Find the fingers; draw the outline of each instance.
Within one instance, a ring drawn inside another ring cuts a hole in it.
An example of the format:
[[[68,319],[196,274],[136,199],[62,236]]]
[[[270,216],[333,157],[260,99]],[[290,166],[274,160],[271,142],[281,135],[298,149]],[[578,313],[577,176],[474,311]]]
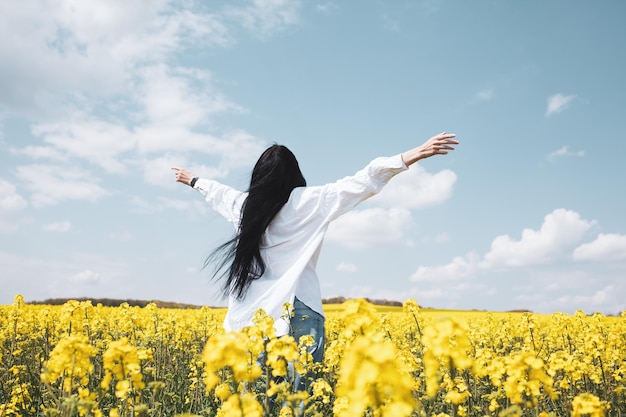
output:
[[[457,136],[456,135],[452,133],[448,134],[445,131],[435,137],[438,144],[439,145],[444,145],[442,144],[451,145],[455,145],[460,143],[456,140],[453,139]],[[454,149],[452,148],[447,148],[450,149]]]
[[[448,154],[448,151],[452,151],[455,149],[453,145],[458,145],[459,141],[455,140],[456,134],[451,133],[447,133],[444,131],[437,135],[432,138],[432,148],[434,153],[440,155],[444,155]]]
[[[177,167],[173,167],[171,168],[174,172],[175,170],[175,178],[177,182],[184,182],[183,176],[184,172],[184,169]]]
[[[452,133],[447,133],[444,131],[430,138],[425,144],[426,147],[431,147],[435,152],[439,152],[440,149],[445,149],[452,150],[455,149],[447,145],[456,145],[460,143],[456,140],[455,141],[456,134]]]
[[[454,134],[443,134],[438,136],[438,137],[440,140],[444,140],[449,141],[456,137],[456,135]]]

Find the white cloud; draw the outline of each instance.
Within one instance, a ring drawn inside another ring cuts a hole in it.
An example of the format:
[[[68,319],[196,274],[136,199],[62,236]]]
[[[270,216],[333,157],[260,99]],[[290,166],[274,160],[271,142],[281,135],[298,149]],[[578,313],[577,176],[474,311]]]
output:
[[[254,164],[261,154],[266,149],[267,144],[263,141],[242,130],[233,130],[225,134],[220,141],[210,144],[215,148],[215,152],[222,156],[224,164],[229,167],[248,167]],[[210,152],[208,149],[204,151]]]
[[[220,137],[192,132],[188,129],[177,127],[167,127],[151,125],[136,128],[138,139],[138,151],[143,155],[154,153],[170,152],[179,154],[191,151],[198,153],[220,157],[224,165],[232,168],[248,166],[258,158],[266,146],[263,141],[243,131],[231,131]]]
[[[382,209],[381,207],[361,210],[354,210],[345,214],[331,224],[327,237],[328,240],[337,242],[352,248],[364,248],[378,245],[391,244],[407,244],[407,240],[404,232],[412,226],[412,221],[410,213],[407,209],[400,208]]]
[[[420,288],[416,289],[416,296],[417,300],[420,305],[427,306],[436,307],[444,305],[451,306],[455,306],[470,294],[479,294],[483,296],[493,296],[498,293],[497,289],[481,283],[475,282],[460,281],[447,283],[445,287],[438,286],[426,289]]]
[[[61,233],[66,232],[71,230],[72,226],[71,222],[67,221],[61,221],[59,222],[55,222],[47,224],[43,226],[43,230],[49,232],[59,232]]]
[[[89,120],[80,122],[64,122],[44,124],[40,124],[33,129],[34,134],[43,138],[45,142],[53,145],[57,149],[73,156],[85,159],[94,165],[98,165],[110,173],[126,173],[126,166],[118,159],[121,154],[133,150],[136,146],[136,140],[131,132],[123,126],[113,124],[97,120]]]
[[[615,288],[611,285],[596,291],[592,294],[586,295],[579,295],[574,298],[577,303],[583,303],[601,307],[605,306],[613,297],[612,295]]]
[[[109,233],[109,238],[116,241],[123,242],[127,242],[133,240],[133,234],[129,231],[125,230],[127,231],[117,231]]]
[[[19,227],[19,223],[15,219],[28,205],[27,201],[18,193],[16,188],[12,183],[0,178],[0,233],[15,232]]]
[[[84,270],[69,277],[67,280],[72,283],[81,284],[99,284],[103,282],[101,275],[93,271],[89,270]]]
[[[162,209],[156,207],[156,205],[143,198],[137,196],[133,196],[130,200],[130,204],[133,208],[132,207],[132,211],[136,213],[147,214],[152,214],[157,212]]]
[[[569,297],[568,301],[577,309],[581,309],[588,313],[599,311],[606,313],[617,313],[626,309],[626,304],[623,297],[626,293],[623,285],[610,284],[603,287],[581,294]]]
[[[380,286],[367,286],[359,285],[349,288],[343,295],[348,298],[360,298],[383,299],[403,302],[410,298],[415,299],[421,307],[450,308],[467,308],[467,306],[458,305],[467,298],[468,294],[483,294],[489,296],[494,296],[498,290],[481,283],[467,283],[459,282],[457,283],[448,283],[444,286],[437,286],[430,288],[415,287],[398,289],[384,288]]]
[[[450,241],[450,238],[448,234],[446,233],[440,233],[434,237],[434,242],[439,244],[446,243]]]
[[[173,155],[143,161],[144,178],[147,183],[164,187],[172,188],[182,185],[175,182],[174,171],[170,168],[175,167],[187,167],[187,161],[182,155]]]
[[[80,100],[83,94],[109,97],[124,92],[132,78],[131,72],[142,65],[163,61],[174,51],[184,47],[190,40],[201,41],[204,46],[224,46],[232,43],[228,30],[217,13],[203,13],[193,10],[175,10],[170,6],[171,1],[119,0],[86,3],[74,0],[51,2],[40,0],[26,0],[4,4],[0,20],[0,57],[3,63],[0,69],[0,86],[4,93],[0,100],[14,109],[46,113],[52,110],[59,114],[68,101]]]
[[[339,9],[339,8],[335,3],[331,2],[323,2],[325,3],[320,3],[316,4],[315,9],[318,12],[325,14],[329,14]]]
[[[472,276],[479,272],[507,268],[519,268],[549,263],[564,258],[567,253],[581,241],[585,234],[596,222],[581,219],[579,214],[573,211],[562,209],[557,209],[546,216],[539,230],[523,229],[520,240],[515,240],[507,235],[497,236],[492,242],[490,251],[483,256],[473,252],[463,257],[456,257],[448,264],[436,266],[420,266],[410,279],[417,282],[445,280],[453,281]]]
[[[414,225],[409,209],[430,206],[442,203],[451,197],[453,186],[457,178],[454,172],[446,169],[434,174],[428,173],[420,165],[415,165],[409,170],[393,178],[379,194],[371,198],[367,203],[385,207],[370,208],[362,210],[354,210],[347,213],[331,224],[328,235],[328,239],[353,248],[364,248],[382,244],[395,244],[412,245],[411,240],[407,238],[406,232]],[[446,238],[440,237],[440,241]]]
[[[119,123],[110,123],[95,119],[89,120],[40,124],[33,129],[34,133],[53,147],[17,150],[32,156],[42,155],[49,156],[57,155],[62,153],[84,159],[103,168],[110,173],[126,173],[130,165],[134,164],[137,152],[141,154],[173,151],[179,154],[191,151],[212,155],[222,156],[226,166],[239,166],[258,156],[264,147],[263,142],[253,136],[241,131],[230,132],[220,137],[196,133],[190,131],[213,111],[199,100],[194,103],[191,85],[185,91],[175,92],[175,79],[168,86],[152,86],[157,89],[163,88],[163,92],[155,97],[147,96],[144,109],[148,123],[129,128]],[[144,170],[151,171],[152,165],[144,166]],[[149,175],[145,175],[149,182],[154,183]]]
[[[344,272],[353,273],[357,271],[358,271],[358,267],[355,264],[346,262],[342,262],[337,265],[336,270],[340,272]]]
[[[298,23],[299,19],[298,13],[300,6],[300,0],[253,0],[249,6],[241,7],[227,7],[224,11],[224,15],[236,21],[257,36],[262,37],[266,37],[277,31],[283,30],[287,27]]]
[[[155,201],[150,201],[136,196],[131,199],[131,203],[134,212],[145,214],[152,214],[159,213],[165,210],[174,210],[190,214],[202,214],[207,212],[208,205],[203,201],[184,199],[175,199],[164,197],[158,197]]]
[[[280,0],[257,0],[239,7],[232,6],[185,4],[183,8],[172,7],[172,0],[116,0],[87,4],[73,0],[64,0],[54,3],[37,0],[26,0],[5,6],[0,19],[0,60],[5,63],[0,70],[0,104],[37,122],[31,131],[45,144],[12,149],[12,153],[57,163],[74,164],[74,157],[101,168],[107,173],[126,174],[133,169],[143,170],[146,181],[151,184],[168,184],[170,171],[153,170],[166,154],[174,153],[179,160],[187,152],[215,157],[213,161],[191,162],[200,175],[223,176],[227,170],[252,164],[265,147],[265,142],[239,129],[213,134],[212,117],[222,113],[241,113],[246,111],[212,87],[212,75],[207,69],[171,65],[175,54],[195,45],[224,47],[234,44],[233,31],[242,26],[264,36],[298,22],[299,2]],[[76,171],[73,165],[67,169],[36,166],[20,167],[20,174],[34,193],[32,202],[37,205],[55,204],[64,199],[97,199],[106,193],[96,184],[79,181],[68,174]],[[36,171],[55,174],[44,182],[61,186],[61,194],[56,198],[46,187],[37,185],[32,174]],[[152,153],[160,153],[156,160],[149,158]]]
[[[564,146],[554,151],[549,154],[548,155],[548,159],[553,160],[557,158],[564,157],[582,157],[586,154],[585,153],[584,151],[573,151],[569,149],[569,146]]]
[[[428,14],[432,14],[437,12],[442,8],[444,1],[445,0],[426,0],[417,4],[424,10],[424,12]]]
[[[209,88],[210,74],[205,71],[191,71],[180,68],[170,68],[164,63],[148,67],[140,71],[141,84],[135,93],[137,101],[144,110],[144,114],[148,123],[155,126],[178,127],[192,127],[207,121],[209,116],[228,111],[243,112],[242,108],[231,102],[219,93],[212,93]],[[198,83],[206,87],[199,90]]]
[[[472,252],[462,257],[456,257],[449,263],[445,265],[433,266],[420,266],[413,275],[411,275],[410,280],[416,282],[443,282],[458,281],[470,276],[474,275],[478,268],[478,264],[480,260],[480,256],[476,252]]]
[[[433,236],[424,236],[420,241],[421,244],[429,245],[434,243],[435,244],[444,244],[450,242],[450,237],[447,233],[443,232]]]
[[[160,197],[159,202],[160,206],[166,209],[172,209],[183,212],[187,212],[195,209],[196,210],[199,208],[203,209],[207,206],[199,201],[194,200],[182,199],[174,199],[170,198]]]
[[[19,155],[24,155],[37,160],[42,159],[46,159],[57,162],[63,162],[67,161],[67,157],[63,153],[51,146],[28,146],[23,148],[15,148],[11,149],[11,153]]]
[[[221,168],[188,162],[184,156],[180,155],[169,155],[158,158],[142,160],[144,172],[144,178],[147,183],[158,186],[173,189],[182,185],[175,181],[174,172],[171,167],[182,167],[190,170],[193,174],[202,178],[218,179],[225,176],[228,172]]]
[[[17,166],[17,175],[20,179],[31,192],[31,201],[34,207],[39,207],[49,205],[55,205],[64,200],[86,200],[92,202],[96,201],[110,193],[97,184],[98,180],[85,171],[77,167],[66,167],[54,165],[34,165]]]
[[[554,114],[559,113],[567,108],[576,97],[576,95],[565,95],[558,93],[548,97],[547,102],[546,116],[550,116]]]
[[[589,313],[600,311],[606,314],[614,314],[626,309],[626,303],[623,299],[626,295],[626,287],[621,279],[609,279],[607,283],[602,279],[598,279],[595,273],[591,274],[576,270],[561,275],[539,276],[531,282],[532,288],[528,288],[519,298],[521,302],[531,306],[533,310],[546,312],[555,311],[562,311],[572,313],[579,309]],[[558,291],[544,291],[543,286],[552,281],[557,281]]]
[[[582,265],[560,266],[556,268],[534,268],[531,273],[518,275],[514,280],[506,280],[501,292],[511,291],[509,296],[516,308],[523,308],[539,312],[549,312],[559,311],[571,313],[579,309],[589,312],[600,311],[611,314],[618,312],[626,308],[626,286],[621,278],[623,274],[619,269],[605,269],[600,265]],[[508,288],[511,282],[515,283],[513,288]],[[512,270],[506,273],[512,275]]]
[[[13,184],[5,180],[0,179],[0,213],[7,212],[16,211],[24,209],[28,205],[26,201],[22,196],[17,193],[16,188]]]
[[[502,235],[495,238],[491,245],[491,250],[485,255],[481,267],[489,269],[502,266],[515,267],[543,264],[555,259],[580,242],[584,235],[596,222],[581,219],[579,214],[573,211],[562,209],[557,209],[545,216],[544,221],[539,230],[524,229],[520,240],[513,240],[507,235]]]
[[[573,253],[573,259],[578,261],[604,262],[626,260],[626,235],[614,234],[599,234],[595,240],[589,243],[584,244],[576,248]]]
[[[474,103],[490,101],[494,98],[494,93],[493,89],[486,89],[480,91],[475,94],[472,100]]]
[[[0,276],[0,287],[2,291],[0,295],[0,303],[18,294],[23,294],[27,300],[40,300],[59,297],[79,297],[83,296],[127,298],[131,292],[133,281],[127,265],[114,259],[95,254],[69,254],[63,259],[46,259],[38,257],[26,256],[0,251],[0,263],[3,272]]]
[[[428,173],[424,168],[419,165],[414,165],[409,170],[394,177],[380,193],[370,200],[384,206],[389,207],[417,208],[431,206],[443,203],[451,197],[453,188],[457,178],[456,174],[453,171],[446,169],[434,174]]]

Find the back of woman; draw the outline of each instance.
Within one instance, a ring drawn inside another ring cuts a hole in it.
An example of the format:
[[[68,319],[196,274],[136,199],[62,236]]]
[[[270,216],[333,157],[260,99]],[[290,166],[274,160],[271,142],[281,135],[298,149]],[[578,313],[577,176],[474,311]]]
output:
[[[251,324],[255,312],[261,308],[274,319],[277,335],[292,334],[295,338],[309,333],[316,340],[310,350],[316,361],[322,361],[324,346],[324,315],[319,281],[315,270],[324,238],[330,223],[366,199],[380,192],[391,179],[417,161],[436,155],[445,155],[456,146],[455,134],[442,133],[432,137],[422,145],[391,157],[376,158],[355,174],[322,186],[307,187],[295,157],[285,146],[274,145],[265,150],[253,168],[248,193],[240,192],[213,180],[197,178],[187,170],[175,167],[177,181],[197,189],[216,212],[235,224],[237,234],[217,249],[219,264],[223,269],[223,292],[229,299],[228,310],[224,324],[226,330],[239,330]],[[295,314],[290,318],[283,317],[284,303],[292,303]]]

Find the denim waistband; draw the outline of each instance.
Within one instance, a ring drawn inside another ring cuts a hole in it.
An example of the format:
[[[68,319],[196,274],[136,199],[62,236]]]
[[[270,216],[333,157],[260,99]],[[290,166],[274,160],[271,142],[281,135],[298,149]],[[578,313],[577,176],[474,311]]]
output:
[[[301,301],[296,297],[293,304],[294,311],[294,315],[301,316],[317,317],[324,320],[324,316],[315,311]]]

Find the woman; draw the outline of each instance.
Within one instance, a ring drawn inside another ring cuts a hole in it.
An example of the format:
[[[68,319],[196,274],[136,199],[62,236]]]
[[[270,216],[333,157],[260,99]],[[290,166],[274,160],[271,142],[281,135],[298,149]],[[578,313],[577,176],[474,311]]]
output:
[[[443,132],[431,138],[422,145],[396,156],[376,159],[354,175],[323,186],[307,187],[295,156],[284,146],[274,145],[265,150],[257,162],[252,172],[249,191],[244,193],[212,180],[198,178],[186,169],[174,167],[176,180],[200,191],[214,210],[234,224],[238,234],[219,248],[214,254],[222,255],[219,265],[224,271],[223,292],[229,297],[228,310],[224,324],[225,330],[238,330],[250,324],[256,310],[262,308],[274,318],[277,335],[291,334],[297,342],[302,335],[311,334],[316,342],[310,349],[315,361],[322,361],[324,347],[324,316],[319,282],[315,270],[323,239],[330,222],[353,208],[362,201],[378,193],[391,178],[419,160],[436,155],[446,155],[457,143],[455,135]],[[287,301],[295,307],[291,320],[284,319],[282,309]]]

